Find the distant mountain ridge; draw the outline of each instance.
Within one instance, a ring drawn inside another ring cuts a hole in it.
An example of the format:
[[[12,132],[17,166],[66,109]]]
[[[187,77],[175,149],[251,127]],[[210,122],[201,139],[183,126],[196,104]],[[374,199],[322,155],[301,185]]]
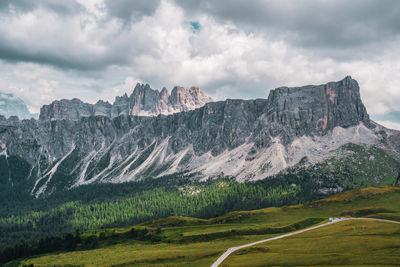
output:
[[[21,119],[26,119],[37,118],[37,114],[31,114],[23,100],[9,93],[4,93],[0,92],[0,115],[1,115],[7,118],[13,116],[17,116]]]
[[[62,106],[59,102],[43,107],[40,121],[24,121],[0,119],[0,162],[4,161],[4,173],[8,173],[7,181],[11,181],[14,170],[7,160],[12,157],[20,159],[27,166],[26,173],[19,174],[25,185],[30,184],[30,193],[37,197],[59,190],[97,183],[119,183],[179,175],[189,175],[192,179],[203,180],[227,175],[241,182],[265,179],[298,165],[311,167],[326,160],[353,156],[354,149],[350,144],[377,148],[381,154],[368,154],[371,149],[364,149],[363,161],[371,159],[367,166],[361,166],[367,171],[371,165],[380,166],[380,160],[391,160],[388,168],[372,178],[378,183],[385,177],[391,176],[399,164],[398,131],[389,130],[371,120],[362,102],[358,82],[349,76],[342,80],[325,84],[290,88],[284,87],[271,90],[268,99],[244,100],[228,100],[207,103],[199,108],[166,116],[132,116],[141,112],[148,112],[184,109],[202,104],[203,98],[198,89],[184,90],[176,87],[169,96],[164,89],[160,92],[151,90],[149,86],[138,85],[130,97],[124,96],[117,98],[113,105],[102,102],[92,105],[76,100],[67,101],[68,106]],[[320,192],[340,192],[348,181],[339,184],[328,182]],[[322,181],[313,181],[317,186],[322,186]]]
[[[214,101],[197,87],[192,87],[188,89],[178,86],[174,87],[169,96],[168,89],[164,88],[160,91],[153,89],[147,83],[146,85],[138,83],[129,97],[126,93],[122,96],[117,96],[113,104],[100,100],[95,105],[85,103],[78,99],[54,101],[51,104],[43,106],[40,111],[40,120],[64,119],[65,120],[78,120],[83,117],[98,116],[103,116],[111,118],[115,118],[121,115],[130,116],[128,115],[143,116],[155,116],[161,114],[166,115],[184,111],[192,110],[204,106],[206,103]]]

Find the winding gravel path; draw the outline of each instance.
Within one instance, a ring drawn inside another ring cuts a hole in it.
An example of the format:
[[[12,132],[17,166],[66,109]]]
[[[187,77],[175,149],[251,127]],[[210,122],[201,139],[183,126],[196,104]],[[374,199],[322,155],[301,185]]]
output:
[[[380,221],[384,222],[400,224],[400,222],[398,221],[387,220],[383,219],[371,218],[338,218],[333,221],[308,228],[282,235],[267,239],[255,242],[237,247],[234,247],[230,248],[214,262],[211,266],[212,267],[216,267],[220,265],[226,258],[236,251],[245,248],[266,242],[276,240],[295,235],[316,229],[330,225],[340,222],[350,220],[367,220]]]

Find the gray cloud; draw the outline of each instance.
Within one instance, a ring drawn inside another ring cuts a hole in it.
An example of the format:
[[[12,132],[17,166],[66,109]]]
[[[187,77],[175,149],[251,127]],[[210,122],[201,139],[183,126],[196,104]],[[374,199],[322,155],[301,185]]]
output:
[[[210,14],[219,20],[224,22],[229,21],[236,25],[240,25],[249,31],[261,33],[278,38],[282,38],[295,45],[308,49],[319,49],[321,53],[335,57],[352,57],[364,55],[372,50],[379,51],[380,44],[395,41],[400,35],[400,2],[396,0],[384,0],[380,1],[370,0],[337,0],[333,1],[311,0],[301,1],[279,0],[266,1],[260,0],[249,1],[231,0],[207,1],[187,0],[174,0],[189,13],[195,14],[202,13]]]
[[[150,40],[144,40],[137,36],[132,36],[130,26],[145,16],[151,16],[159,5],[160,0],[141,1],[119,0],[105,1],[104,5],[100,3],[94,5],[95,11],[72,0],[51,1],[9,0],[0,2],[0,15],[3,15],[3,21],[0,19],[0,58],[9,62],[29,62],[49,65],[62,69],[73,69],[81,71],[95,71],[107,69],[111,66],[125,66],[131,62],[132,57],[139,54],[158,53],[153,48]],[[112,21],[116,18],[119,22]]]
[[[400,2],[396,0],[355,0],[351,1],[343,0],[328,1],[316,0],[297,1],[283,0],[264,1],[260,0],[247,1],[233,0],[206,1],[188,0],[173,0],[183,8],[189,17],[201,14],[208,14],[221,23],[230,22],[247,31],[266,36],[271,39],[281,39],[297,47],[301,47],[312,56],[323,56],[343,60],[361,59],[367,55],[371,57],[380,56],[384,47],[396,45],[400,38]],[[146,16],[152,16],[160,4],[160,0],[105,0],[103,5],[98,7],[100,12],[105,12],[105,17],[93,18],[92,25],[100,30],[114,19],[120,20],[123,26],[113,25],[112,33],[98,40],[87,38],[86,43],[75,43],[72,33],[69,39],[64,37],[64,43],[57,42],[58,36],[54,36],[55,32],[49,32],[47,36],[37,34],[34,29],[27,30],[26,34],[32,37],[24,40],[13,39],[13,32],[0,32],[0,58],[12,62],[33,62],[55,66],[59,68],[83,70],[93,70],[104,69],[111,65],[125,65],[130,61],[126,54],[130,42],[137,42],[130,45],[129,55],[146,52],[146,46],[140,36],[128,38],[131,25]],[[53,1],[7,0],[0,2],[0,11],[6,17],[14,17],[41,8],[75,21],[79,20],[83,29],[89,21],[85,16],[94,17],[87,9],[76,1],[68,0]],[[105,48],[100,52],[94,52],[89,47],[94,43]],[[50,25],[43,25],[36,32],[45,32]],[[17,9],[17,14],[12,14],[12,8]],[[77,34],[85,34],[82,28]],[[55,43],[51,47],[45,43]],[[80,19],[77,14],[84,14]],[[60,29],[61,36],[64,29]]]
[[[38,49],[21,46],[15,45],[9,45],[12,44],[0,36],[0,58],[7,61],[16,63],[19,62],[29,62],[49,65],[64,69],[73,69],[82,71],[95,70],[99,70],[107,68],[110,63],[117,63],[115,58],[113,59],[107,59],[96,57],[81,57],[77,54],[63,53],[58,54],[53,51],[49,51],[45,49]],[[61,46],[58,51],[63,50]],[[120,60],[118,63],[122,63]]]
[[[112,18],[118,18],[122,20],[127,24],[140,19],[144,16],[148,16],[153,14],[160,4],[160,0],[148,0],[144,1],[140,0],[105,0],[105,8],[109,17]]]
[[[69,0],[56,0],[58,1],[50,0],[42,0],[38,1],[26,0],[2,0],[0,3],[0,12],[29,12],[39,8],[43,8],[61,15],[65,15],[76,14],[76,12],[83,12],[84,9],[78,2]]]

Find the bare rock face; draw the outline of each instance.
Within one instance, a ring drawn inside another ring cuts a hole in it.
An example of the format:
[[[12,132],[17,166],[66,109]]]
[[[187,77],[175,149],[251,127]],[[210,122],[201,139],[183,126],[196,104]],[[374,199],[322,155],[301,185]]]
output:
[[[130,105],[129,98],[126,93],[124,95],[119,97],[119,96],[116,97],[114,103],[111,108],[111,117],[113,118],[122,115],[128,116],[129,115],[129,111]]]
[[[76,98],[75,99],[69,100],[64,99],[59,101],[54,101],[52,104],[43,106],[40,111],[39,119],[42,120],[60,119],[67,120],[78,120],[83,117],[88,117],[94,115],[93,106],[87,103],[85,103],[80,100]]]
[[[271,90],[268,99],[244,100],[231,100],[215,102],[197,88],[174,87],[170,96],[165,88],[160,92],[147,85],[138,84],[132,94],[117,97],[113,105],[100,101],[94,105],[86,104],[77,99],[56,101],[42,108],[39,121],[0,118],[0,155],[20,157],[31,166],[30,179],[35,181],[31,194],[38,196],[59,188],[65,188],[99,182],[126,182],[182,172],[195,173],[200,180],[221,173],[234,176],[239,181],[263,179],[296,164],[305,156],[317,161],[327,157],[331,151],[349,142],[371,144],[381,142],[386,132],[370,120],[367,112],[361,100],[358,83],[349,76],[342,80],[321,85],[290,88],[284,87]],[[167,116],[132,116],[137,115],[173,113]]]
[[[138,83],[130,96],[126,95],[116,97],[113,105],[100,100],[94,105],[82,102],[78,99],[54,101],[52,104],[43,106],[40,113],[39,120],[79,120],[84,117],[97,116],[104,116],[114,118],[123,115],[127,116],[131,115],[138,116],[155,116],[161,114],[170,114],[178,112],[192,110],[200,107],[213,100],[198,88],[194,87],[188,90],[182,87],[175,87],[172,91],[171,97],[168,93],[168,90],[165,88],[160,92],[151,88],[148,84],[144,85]]]
[[[100,116],[111,117],[111,114],[112,106],[109,102],[105,102],[101,100],[95,104],[93,108],[94,108],[94,116]]]
[[[301,135],[313,133],[318,134],[323,134],[337,126],[348,127],[356,124],[360,122],[369,123],[369,116],[361,100],[358,83],[349,76],[338,82],[333,82],[317,86],[308,86],[291,88],[283,87],[272,90],[268,99],[268,110],[266,110],[266,116],[269,122],[281,124],[295,130],[297,135]]]
[[[398,132],[392,135],[388,138],[390,143],[400,151],[400,133]]]
[[[181,111],[185,111],[199,107],[204,105],[209,102],[212,102],[212,99],[201,91],[198,87],[192,87],[188,90],[185,88],[176,86],[178,87],[174,87],[169,97],[170,109],[175,110]]]
[[[157,90],[153,90],[148,84],[144,85],[138,84],[135,88],[133,92],[130,97],[131,108],[129,109],[130,115],[155,115],[168,113],[168,103],[165,97],[168,96],[168,91],[164,88],[161,93]]]

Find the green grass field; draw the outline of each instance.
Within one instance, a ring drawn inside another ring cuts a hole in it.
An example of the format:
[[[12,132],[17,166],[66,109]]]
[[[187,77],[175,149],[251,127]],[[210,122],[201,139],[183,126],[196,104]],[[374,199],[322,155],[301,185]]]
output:
[[[38,256],[6,264],[6,266],[19,266],[33,264],[37,266],[193,266],[209,266],[228,248],[249,243],[307,227],[325,221],[330,217],[372,217],[396,220],[400,221],[400,188],[391,187],[358,189],[333,196],[326,199],[302,205],[248,211],[232,212],[219,217],[206,220],[193,218],[173,217],[152,221],[135,226],[135,229],[146,229],[150,232],[157,232],[158,241],[132,239],[125,235],[133,227],[101,230],[83,233],[83,237],[96,234],[111,235],[115,236],[100,241],[97,249],[55,253]],[[400,225],[379,222],[349,221],[330,226],[288,238],[275,241],[236,252],[223,263],[227,266],[303,265],[308,266],[340,266],[346,263],[353,265],[370,265],[382,266],[400,263]]]
[[[290,237],[266,243],[245,249],[239,251],[227,258],[220,266],[300,266],[398,266],[400,263],[400,225],[391,223],[368,221],[346,221]]]

